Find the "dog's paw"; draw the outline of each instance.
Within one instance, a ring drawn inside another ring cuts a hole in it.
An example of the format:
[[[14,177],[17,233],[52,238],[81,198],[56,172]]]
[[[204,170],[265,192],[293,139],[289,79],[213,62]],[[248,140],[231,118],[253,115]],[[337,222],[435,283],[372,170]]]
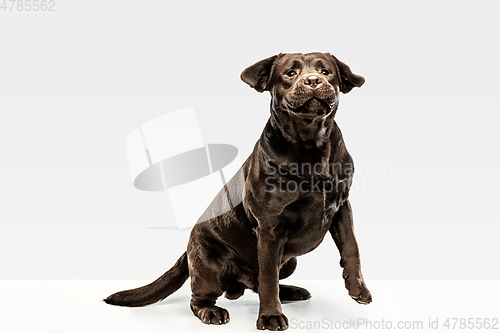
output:
[[[372,302],[372,298],[371,294],[367,288],[365,291],[358,295],[350,295],[357,303],[361,304],[366,305]]]
[[[344,276],[346,289],[348,290],[349,294],[357,303],[362,304],[368,304],[372,302],[372,296],[365,283],[363,279],[364,278],[352,276],[346,275],[348,276]]]
[[[230,320],[228,311],[226,309],[216,306],[201,308],[196,315],[206,324],[211,324],[218,325],[227,324]]]
[[[260,315],[257,321],[257,329],[262,330],[280,331],[285,330],[288,328],[288,320],[286,316],[282,313],[275,315]]]

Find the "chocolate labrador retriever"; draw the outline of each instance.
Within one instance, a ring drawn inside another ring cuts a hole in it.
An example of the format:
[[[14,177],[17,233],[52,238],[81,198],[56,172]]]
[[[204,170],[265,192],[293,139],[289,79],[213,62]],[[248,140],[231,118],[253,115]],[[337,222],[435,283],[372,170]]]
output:
[[[279,284],[279,280],[292,275],[297,263],[296,257],[312,251],[321,243],[326,233],[330,233],[340,252],[340,264],[343,268],[343,277],[350,296],[360,304],[370,303],[372,298],[361,273],[359,252],[353,229],[353,218],[348,196],[354,170],[352,158],[347,151],[339,128],[334,119],[338,106],[340,92],[347,93],[353,88],[363,86],[364,77],[352,73],[348,66],[329,53],[310,53],[305,54],[279,54],[260,61],[242,71],[241,79],[258,92],[269,91],[271,95],[270,118],[252,153],[243,165],[238,176],[232,178],[207,209],[213,217],[195,225],[191,232],[187,249],[171,269],[151,284],[135,289],[115,293],[104,300],[108,304],[133,307],[147,305],[162,300],[178,289],[190,276],[192,293],[190,305],[194,314],[207,324],[226,324],[229,320],[228,311],[215,305],[217,298],[223,294],[230,299],[238,299],[247,288],[259,294],[260,306],[257,322],[257,329],[282,330],[288,328],[288,320],[282,311],[281,302],[310,299],[310,293],[304,288]],[[226,212],[219,214],[223,190],[239,198],[239,203]]]

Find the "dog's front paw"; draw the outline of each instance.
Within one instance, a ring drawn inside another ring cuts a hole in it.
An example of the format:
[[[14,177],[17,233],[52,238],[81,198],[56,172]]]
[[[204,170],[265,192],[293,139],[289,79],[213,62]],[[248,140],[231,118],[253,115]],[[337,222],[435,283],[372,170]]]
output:
[[[348,290],[349,294],[354,300],[360,304],[369,304],[372,300],[372,296],[365,283],[362,277],[359,277],[355,275],[344,275],[346,289]]]
[[[282,313],[274,315],[259,315],[259,317],[257,321],[257,329],[262,330],[280,331],[284,330],[288,328],[288,320],[286,316]]]

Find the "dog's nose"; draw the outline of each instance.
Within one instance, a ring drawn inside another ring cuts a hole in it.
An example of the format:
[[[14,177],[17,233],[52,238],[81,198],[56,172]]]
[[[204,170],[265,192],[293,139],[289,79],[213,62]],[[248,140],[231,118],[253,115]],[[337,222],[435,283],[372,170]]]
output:
[[[312,89],[316,89],[317,88],[321,85],[322,81],[318,76],[314,75],[310,75],[304,79],[304,85],[305,85]]]

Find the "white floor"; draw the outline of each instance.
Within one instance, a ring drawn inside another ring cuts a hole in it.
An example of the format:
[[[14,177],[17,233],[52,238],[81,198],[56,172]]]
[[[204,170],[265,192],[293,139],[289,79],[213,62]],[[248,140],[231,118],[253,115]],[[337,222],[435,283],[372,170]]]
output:
[[[366,306],[357,304],[348,297],[341,280],[317,280],[297,281],[291,280],[286,283],[299,285],[308,288],[313,297],[307,301],[282,305],[290,323],[290,331],[305,331],[354,330],[401,331],[494,332],[500,330],[500,280],[394,280],[378,280],[366,281],[374,296],[374,302]],[[255,325],[258,309],[258,296],[248,291],[240,300],[232,301],[221,298],[218,303],[229,310],[231,318],[230,324],[220,327],[205,325],[192,315],[188,305],[190,293],[188,282],[177,292],[162,302],[145,308],[125,308],[110,306],[102,302],[103,298],[114,292],[127,288],[139,286],[149,281],[129,280],[0,280],[0,333],[43,333],[102,332],[108,333],[121,332],[214,332],[256,332]],[[491,328],[484,329],[488,322]]]

